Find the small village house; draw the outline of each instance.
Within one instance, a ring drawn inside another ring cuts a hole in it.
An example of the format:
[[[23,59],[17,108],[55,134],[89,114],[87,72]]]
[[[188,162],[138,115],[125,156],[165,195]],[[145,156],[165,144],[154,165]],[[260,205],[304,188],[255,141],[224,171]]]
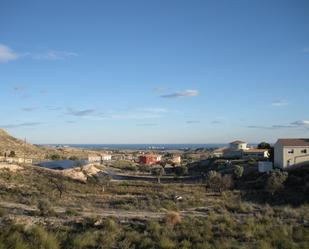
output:
[[[106,161],[110,161],[112,159],[112,155],[110,154],[98,154],[96,155],[89,155],[88,158],[88,162],[91,163],[100,163]]]
[[[32,164],[33,162],[33,160],[28,158],[24,158],[12,157],[6,157],[5,160],[5,162],[10,163],[17,163],[22,164],[20,163]]]
[[[237,140],[230,143],[228,148],[224,150],[223,155],[223,157],[228,158],[241,158],[242,156],[243,151],[248,150],[247,143],[243,141]]]
[[[161,162],[162,158],[162,156],[160,155],[150,154],[146,154],[144,155],[140,155],[139,158],[138,162],[141,164],[151,165],[156,164]]]
[[[224,151],[228,148],[224,147],[222,148],[218,148],[213,150],[212,152],[212,156],[216,158],[220,158],[223,157],[224,153]]]
[[[103,160],[102,159],[101,155],[89,155],[88,158],[88,162],[91,163],[99,163]]]
[[[283,169],[292,166],[300,165],[305,163],[308,162],[309,164],[309,138],[293,138],[291,139],[278,139],[274,146],[274,166],[278,168],[282,168]]]
[[[171,159],[170,157],[170,162],[177,165],[181,164],[181,156],[179,155],[172,155]]]

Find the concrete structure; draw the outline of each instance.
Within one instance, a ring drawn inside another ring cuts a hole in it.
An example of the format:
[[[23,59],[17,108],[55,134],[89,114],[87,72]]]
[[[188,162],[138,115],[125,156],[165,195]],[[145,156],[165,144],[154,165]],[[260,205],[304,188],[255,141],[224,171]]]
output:
[[[247,143],[239,140],[235,140],[237,141],[232,142],[229,144],[229,148],[225,149],[223,153],[223,157],[228,158],[241,158],[242,156],[243,151],[248,150]]]
[[[88,162],[91,163],[100,163],[104,161],[109,161],[113,158],[112,157],[110,154],[101,154],[99,155],[89,155],[88,158]]]
[[[179,165],[180,163],[181,165],[181,156],[177,155],[173,155],[170,160],[171,162],[171,163]]]
[[[273,170],[273,163],[268,161],[259,161],[258,164],[258,170],[260,173],[269,172]]]
[[[23,164],[21,163],[32,164],[33,162],[33,160],[28,158],[22,158],[10,157],[6,157],[4,160],[5,162],[10,163],[18,163]]]
[[[113,157],[109,154],[104,154],[100,157],[102,157],[102,161],[110,161],[112,158]]]
[[[89,155],[88,158],[88,162],[91,163],[99,162],[99,164],[102,160],[102,159],[101,155]]]
[[[221,148],[219,148],[212,151],[212,156],[216,158],[220,158],[223,157],[224,153],[227,148],[225,147]]]
[[[242,158],[246,160],[251,159],[265,159],[269,158],[269,153],[267,149],[259,149],[251,148],[247,150],[244,150],[242,153]]]
[[[146,154],[148,155],[143,155],[139,156],[139,160],[137,161],[141,164],[144,164],[149,165],[156,164],[161,162],[162,156],[158,155],[150,154]]]
[[[235,140],[237,141],[232,142],[229,144],[229,148],[232,150],[244,150],[248,149],[247,147],[247,143],[239,140]]]
[[[309,163],[309,138],[301,138],[297,139],[278,139],[278,140],[274,146],[274,166],[280,168],[286,168],[295,165],[300,165],[307,162]]]

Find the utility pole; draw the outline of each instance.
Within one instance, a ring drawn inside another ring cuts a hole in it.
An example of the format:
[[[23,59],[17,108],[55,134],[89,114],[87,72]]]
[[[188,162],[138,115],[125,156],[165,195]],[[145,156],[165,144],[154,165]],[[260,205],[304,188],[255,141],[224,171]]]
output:
[[[23,155],[24,155],[23,159],[24,165],[25,163],[26,149],[26,139],[25,137],[24,142],[23,151],[24,149],[23,153],[24,151]]]

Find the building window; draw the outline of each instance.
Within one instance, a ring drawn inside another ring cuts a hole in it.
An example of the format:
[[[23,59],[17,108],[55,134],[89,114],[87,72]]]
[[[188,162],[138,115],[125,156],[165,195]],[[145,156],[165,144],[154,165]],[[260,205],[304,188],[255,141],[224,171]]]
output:
[[[302,148],[301,153],[306,154],[307,153],[307,149],[303,149]]]
[[[293,154],[294,152],[294,150],[292,149],[288,149],[288,154]]]

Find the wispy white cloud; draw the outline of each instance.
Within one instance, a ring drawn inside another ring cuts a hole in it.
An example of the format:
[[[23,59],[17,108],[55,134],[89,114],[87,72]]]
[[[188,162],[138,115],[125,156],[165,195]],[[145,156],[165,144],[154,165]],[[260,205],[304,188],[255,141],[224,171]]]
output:
[[[78,110],[76,109],[68,108],[65,114],[67,115],[79,117],[85,117],[98,116],[100,114],[96,112],[98,111],[94,109],[82,109]]]
[[[31,127],[40,125],[43,123],[37,122],[26,122],[24,123],[10,124],[0,125],[0,127],[5,128],[12,128],[27,127]]]
[[[14,86],[13,89],[15,92],[20,92],[24,90],[24,86],[18,85],[16,86]]]
[[[157,92],[161,92],[161,93],[166,91],[168,88],[165,86],[158,86],[154,88],[154,91]]]
[[[291,124],[297,126],[309,126],[309,120],[300,120],[296,121],[291,123]]]
[[[79,54],[75,52],[67,51],[53,50],[49,50],[41,52],[25,52],[19,53],[21,52],[16,52],[8,46],[3,44],[0,44],[0,63],[7,62],[19,59],[23,57],[24,58],[28,58],[38,60],[64,60],[73,58],[79,56]]]
[[[305,53],[309,53],[309,47],[304,47],[303,52]]]
[[[59,111],[63,109],[62,107],[56,106],[46,106],[46,110],[47,109],[51,111]]]
[[[199,92],[196,90],[184,90],[184,91],[172,93],[170,94],[161,95],[162,98],[177,98],[190,97],[194,97],[199,95]]]
[[[158,126],[158,124],[156,123],[140,123],[142,124],[137,124],[137,126],[142,126],[149,127]]]
[[[15,52],[10,48],[7,46],[3,44],[0,44],[0,63],[2,62],[6,62],[15,60],[19,58],[20,56],[19,54]]]
[[[289,103],[285,100],[275,100],[272,102],[272,106],[279,107],[287,106]]]
[[[20,109],[25,112],[30,112],[34,111],[38,109],[37,107],[24,107]]]
[[[168,112],[168,110],[164,108],[158,107],[145,107],[141,108],[136,108],[123,111],[117,110],[111,110],[103,112],[103,111],[96,109],[79,109],[67,108],[65,113],[64,114],[66,115],[78,117],[82,117],[96,119],[105,120],[112,119],[117,120],[117,119],[121,120],[130,119],[144,119],[159,118],[163,116],[164,114]]]
[[[189,124],[196,124],[201,122],[198,120],[187,120],[186,123]]]
[[[34,53],[32,54],[32,58],[38,60],[63,60],[73,58],[78,56],[78,54],[74,52],[62,51],[51,50],[41,53]]]
[[[300,120],[292,122],[289,124],[277,124],[269,126],[265,126],[253,125],[247,126],[247,128],[264,129],[278,129],[295,128],[303,128],[308,129],[309,127],[309,120]]]

